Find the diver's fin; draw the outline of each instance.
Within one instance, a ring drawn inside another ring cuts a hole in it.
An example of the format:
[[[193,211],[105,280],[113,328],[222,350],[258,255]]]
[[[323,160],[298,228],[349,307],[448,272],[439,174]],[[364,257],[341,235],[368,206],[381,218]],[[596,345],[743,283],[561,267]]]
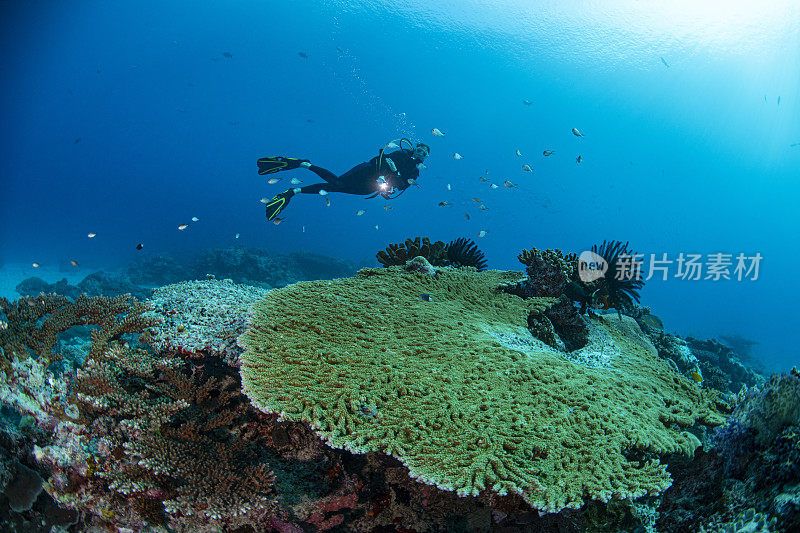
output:
[[[265,157],[257,160],[258,172],[261,175],[269,174],[285,170],[297,169],[303,162],[307,162],[310,160],[282,157],[278,156],[276,157]]]
[[[293,193],[290,189],[277,195],[266,204],[266,216],[269,221],[273,221],[288,204]]]

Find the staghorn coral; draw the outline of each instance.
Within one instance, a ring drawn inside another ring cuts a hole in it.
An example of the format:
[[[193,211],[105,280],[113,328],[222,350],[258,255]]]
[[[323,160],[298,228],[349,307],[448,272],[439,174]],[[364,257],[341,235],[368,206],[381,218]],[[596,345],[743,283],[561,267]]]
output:
[[[519,280],[519,272],[441,271],[436,278],[393,268],[361,270],[356,277],[331,281],[301,283],[273,292],[252,308],[252,325],[238,341],[246,349],[240,358],[243,389],[255,407],[287,420],[307,422],[332,446],[358,453],[381,452],[398,457],[415,479],[461,495],[476,495],[483,492],[520,495],[534,508],[548,513],[581,506],[586,501],[634,498],[662,492],[671,482],[659,455],[692,453],[700,441],[682,429],[698,423],[717,425],[722,419],[705,391],[668,370],[632,319],[593,319],[589,345],[579,351],[581,360],[603,362],[595,368],[565,359],[560,353],[531,337],[526,328],[530,311],[541,312],[553,303],[553,299],[519,299],[497,290],[498,286]],[[433,301],[421,301],[419,293],[432,294]]]
[[[164,317],[164,321],[151,330],[149,342],[158,350],[177,350],[189,354],[210,353],[224,358],[230,363],[235,363],[240,351],[235,340],[245,330],[248,308],[267,293],[264,289],[236,284],[228,280],[205,280],[178,283],[155,289],[152,297],[147,303],[152,306],[154,313]]]
[[[145,351],[113,346],[100,356],[92,358],[78,373],[74,387],[73,400],[80,410],[75,429],[40,454],[43,461],[51,463],[56,474],[51,482],[51,492],[62,504],[92,513],[113,523],[133,527],[140,524],[167,525],[178,531],[191,531],[213,527],[225,528],[265,522],[275,512],[273,477],[257,444],[233,434],[231,427],[238,427],[252,410],[241,395],[235,371],[215,360],[205,360],[201,366],[189,361],[156,357]],[[58,461],[59,454],[77,441],[85,452],[80,460]]]
[[[62,357],[52,351],[57,342],[57,335],[77,325],[93,325],[98,327],[91,331],[91,355],[99,355],[108,345],[109,341],[120,338],[123,334],[137,332],[158,322],[158,317],[145,314],[149,307],[127,294],[111,298],[103,296],[91,297],[82,294],[73,302],[64,296],[53,294],[42,294],[36,297],[23,297],[12,303],[0,297],[0,309],[7,318],[7,327],[0,330],[0,348],[8,360],[15,356],[26,357],[32,351],[39,357],[51,362]]]

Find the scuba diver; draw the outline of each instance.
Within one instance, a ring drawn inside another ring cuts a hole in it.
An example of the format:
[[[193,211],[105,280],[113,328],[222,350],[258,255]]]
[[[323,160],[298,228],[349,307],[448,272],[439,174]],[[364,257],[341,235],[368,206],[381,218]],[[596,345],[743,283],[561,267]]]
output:
[[[258,173],[264,175],[299,168],[307,168],[322,178],[325,182],[285,190],[266,203],[266,215],[269,221],[273,221],[286,207],[293,196],[299,193],[327,195],[332,192],[365,195],[369,198],[380,196],[385,199],[395,199],[411,185],[415,185],[419,174],[419,167],[430,153],[430,147],[423,143],[412,144],[407,138],[388,143],[375,158],[354,167],[340,177],[326,169],[311,164],[309,160],[283,157],[268,157],[257,159]],[[399,148],[388,154],[384,153],[385,148]],[[403,142],[408,143],[409,147],[403,148]]]

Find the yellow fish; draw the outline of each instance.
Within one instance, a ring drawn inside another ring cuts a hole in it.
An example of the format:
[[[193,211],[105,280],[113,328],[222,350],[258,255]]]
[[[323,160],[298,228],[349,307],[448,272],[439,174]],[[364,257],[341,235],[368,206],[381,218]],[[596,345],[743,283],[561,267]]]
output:
[[[694,381],[698,383],[702,383],[703,379],[702,375],[697,372],[694,371],[690,373],[690,375]]]

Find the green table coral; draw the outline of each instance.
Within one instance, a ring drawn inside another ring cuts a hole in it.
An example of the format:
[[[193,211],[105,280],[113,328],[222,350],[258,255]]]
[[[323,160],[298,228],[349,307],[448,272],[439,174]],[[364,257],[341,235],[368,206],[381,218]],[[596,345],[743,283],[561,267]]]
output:
[[[500,494],[520,494],[535,508],[548,513],[582,506],[589,498],[606,501],[660,493],[672,483],[658,456],[671,453],[692,454],[700,441],[682,429],[698,423],[717,424],[722,421],[704,390],[669,369],[632,319],[612,317],[590,320],[590,345],[573,354],[563,354],[532,337],[526,327],[528,316],[552,305],[552,299],[523,299],[497,290],[498,285],[517,282],[523,274],[515,272],[440,269],[436,277],[394,267],[387,269],[363,269],[353,278],[299,283],[271,292],[251,309],[253,322],[238,342],[245,350],[240,359],[244,391],[256,407],[294,421],[306,421],[331,445],[357,453],[382,452],[399,458],[417,480],[466,496],[488,490]]]

